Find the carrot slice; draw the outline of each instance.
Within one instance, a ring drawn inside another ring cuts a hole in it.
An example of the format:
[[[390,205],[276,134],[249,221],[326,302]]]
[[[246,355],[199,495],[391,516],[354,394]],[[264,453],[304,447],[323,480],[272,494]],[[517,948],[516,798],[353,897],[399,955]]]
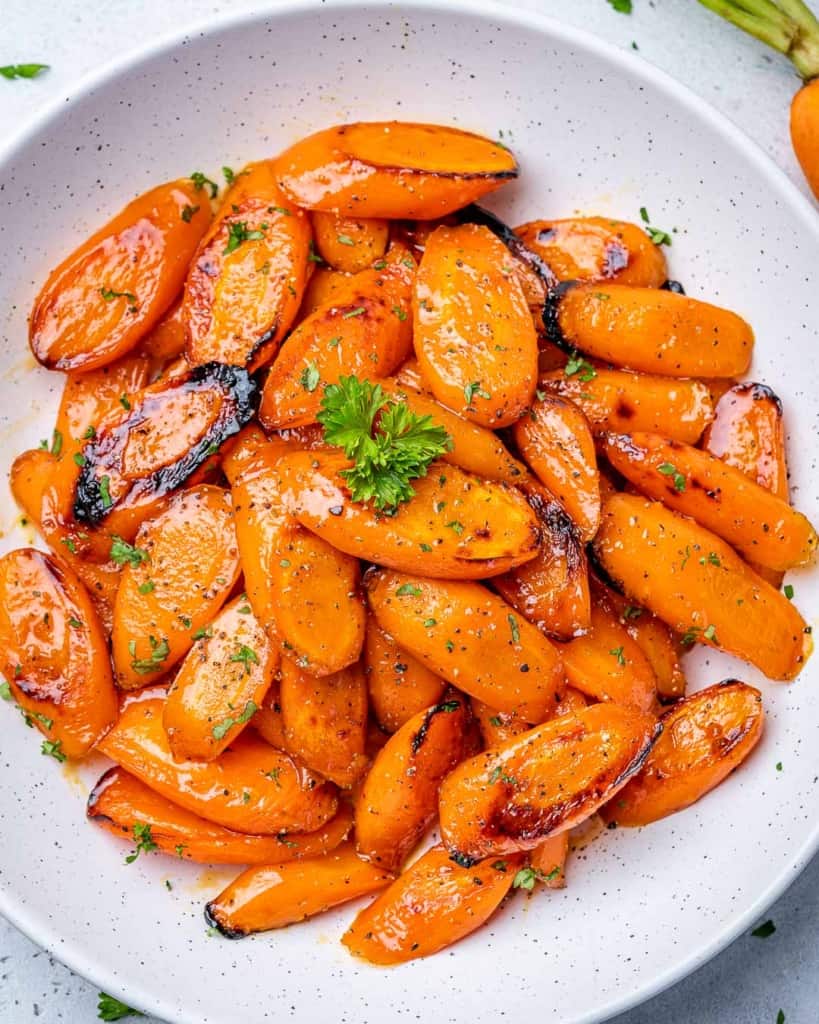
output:
[[[501,483],[479,480],[457,467],[437,461],[431,464],[427,476],[413,481],[415,495],[389,516],[351,499],[342,472],[351,465],[342,453],[337,450],[322,452],[302,452],[284,456],[278,463],[284,502],[295,518],[340,551],[393,568],[434,577],[469,579],[493,576],[531,559],[537,553],[538,535],[537,521],[525,498],[517,491]]]
[[[472,202],[518,175],[517,163],[509,150],[483,137],[449,127],[397,122],[362,122],[332,127],[303,139],[279,156],[274,167],[281,187],[298,205],[313,210],[326,210],[356,217],[428,220],[445,215]]]
[[[201,817],[238,832],[271,835],[286,831],[316,831],[336,814],[338,803],[334,786],[320,779],[288,754],[279,751],[247,730],[215,761],[174,761],[163,725],[164,691],[155,688],[122,701],[118,723],[96,746],[100,751],[161,795]]]
[[[567,831],[550,837],[545,840],[530,853],[529,862],[536,875],[536,880],[549,889],[560,889],[565,887],[565,868],[569,850],[569,832]]]
[[[510,256],[505,246],[485,227],[467,224],[456,227],[440,227],[428,238],[415,287],[413,341],[420,368],[439,402],[484,426],[494,428],[506,426],[518,419],[533,399],[537,375],[537,337],[521,285],[508,271]]]
[[[728,680],[693,694],[676,704],[662,718],[663,732],[640,771],[602,812],[605,819],[626,826],[645,825],[690,806],[726,778],[752,752],[762,735],[764,720],[761,692],[737,680]]]
[[[735,377],[747,371],[753,347],[753,331],[744,320],[732,312],[673,292],[606,283],[604,290],[597,283],[557,288],[544,317],[550,340],[579,349],[589,355],[630,369],[682,377],[692,376]]]
[[[612,797],[641,766],[660,732],[654,716],[635,708],[606,702],[552,720],[462,763],[447,778],[441,787],[439,809],[442,840],[451,855],[466,866],[482,858],[535,849],[543,839],[578,825]]]
[[[121,689],[141,688],[172,668],[189,651],[199,631],[204,630],[227,599],[240,571],[229,493],[222,489],[204,485],[175,495],[164,511],[144,524],[137,535],[135,547],[123,554],[129,560],[123,570],[116,599],[112,643],[116,680]]]
[[[525,721],[540,722],[551,713],[563,690],[563,670],[558,651],[536,628],[515,614],[510,606],[478,583],[424,579],[386,570],[371,570],[364,579],[369,601],[378,622],[397,642],[438,674],[460,689],[500,710],[517,712]]]
[[[186,357],[193,366],[216,361],[256,369],[273,358],[296,317],[307,280],[311,232],[308,217],[278,189],[270,161],[249,164],[234,180],[211,227],[198,248],[185,284],[182,317],[187,333]]]
[[[360,791],[355,809],[356,847],[360,855],[393,872],[398,869],[436,817],[438,790],[443,779],[461,758],[468,715],[466,699],[453,698],[420,712],[404,724],[387,742],[377,755]]]
[[[286,750],[287,746],[280,702],[280,674],[277,673],[269,688],[261,706],[253,717],[252,722],[254,728],[266,741],[279,750]]]
[[[320,256],[334,269],[346,273],[357,273],[366,269],[375,261],[384,256],[389,238],[389,223],[382,219],[343,216],[328,212],[315,211],[311,217],[316,247]]]
[[[179,292],[191,257],[210,220],[209,204],[199,202],[193,185],[188,179],[163,184],[136,199],[79,247],[50,274],[35,303],[30,320],[30,344],[36,359],[49,368],[63,370],[91,370],[109,363],[133,348],[161,318]]]
[[[428,956],[456,942],[477,929],[491,917],[511,888],[521,858],[509,857],[505,861],[483,862],[466,869],[453,862],[442,845],[429,850],[358,915],[341,940],[352,954],[375,964],[388,965]]]
[[[183,355],[187,339],[182,314],[182,301],[180,297],[150,332],[141,341],[136,352],[149,360],[155,372],[163,371],[166,366]]]
[[[237,877],[225,890],[207,904],[205,913],[208,923],[229,938],[236,939],[252,933],[284,927],[374,892],[388,884],[393,878],[386,871],[358,858],[352,843],[345,843],[323,856],[265,867],[250,868]]]
[[[101,777],[89,795],[87,813],[89,819],[117,837],[134,841],[135,826],[149,827],[151,840],[162,853],[197,862],[215,864],[267,864],[318,856],[335,848],[345,839],[354,824],[351,808],[343,803],[335,815],[314,832],[282,832],[275,835],[255,835],[236,832],[208,821],[161,795],[121,768],[113,767]]]
[[[819,539],[813,527],[803,514],[791,508],[786,502],[750,479],[746,474],[707,452],[648,433],[635,433],[628,435],[606,435],[602,442],[603,451],[611,465],[643,493],[696,520],[732,545],[747,558],[771,569],[783,570],[813,561]]]
[[[326,265],[316,265],[309,279],[296,320],[297,325],[321,307],[329,304],[337,292],[347,288],[351,275],[337,271]]]
[[[478,723],[485,749],[497,746],[518,735],[531,729],[533,724],[525,721],[516,713],[499,711],[477,698],[471,697],[470,702],[474,716]]]
[[[367,620],[364,654],[369,698],[373,713],[379,725],[385,732],[394,733],[416,714],[439,702],[446,687],[444,680],[409,653],[398,647],[393,638],[380,627],[371,614]]]
[[[86,590],[66,564],[31,548],[13,550],[0,558],[0,648],[2,652],[2,671],[11,695],[17,700],[29,725],[34,723],[46,738],[42,750],[62,760],[84,756],[117,719],[117,699],[112,681],[105,636]]]
[[[621,493],[611,498],[604,507],[600,530],[594,542],[595,555],[606,573],[634,603],[648,608],[691,643],[696,642],[719,647],[751,662],[771,679],[790,680],[801,670],[811,650],[810,630],[793,604],[750,569],[725,542],[696,523],[667,509],[664,505]]]

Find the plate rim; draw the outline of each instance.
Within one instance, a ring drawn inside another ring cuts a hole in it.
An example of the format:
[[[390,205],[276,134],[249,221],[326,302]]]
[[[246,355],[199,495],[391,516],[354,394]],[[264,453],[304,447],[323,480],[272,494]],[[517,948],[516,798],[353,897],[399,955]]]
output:
[[[819,210],[772,158],[728,117],[667,72],[650,61],[592,33],[539,12],[491,0],[271,0],[251,9],[205,16],[180,29],[170,30],[103,63],[45,102],[0,144],[0,182],[17,152],[62,117],[63,110],[119,76],[184,44],[185,40],[268,19],[325,10],[370,9],[375,12],[394,10],[450,13],[457,10],[495,24],[525,28],[599,56],[670,97],[722,135],[767,180],[783,202],[789,205],[819,243]],[[793,884],[819,849],[819,814],[809,835],[781,872],[759,895],[708,943],[694,950],[643,984],[610,1000],[604,1008],[572,1018],[571,1024],[601,1024],[652,999],[695,972],[733,943]],[[58,961],[103,991],[171,1024],[200,1024],[183,1010],[181,1014],[160,995],[137,983],[123,985],[114,969],[87,961],[76,944],[67,945],[53,922],[41,920],[0,883],[0,915]]]

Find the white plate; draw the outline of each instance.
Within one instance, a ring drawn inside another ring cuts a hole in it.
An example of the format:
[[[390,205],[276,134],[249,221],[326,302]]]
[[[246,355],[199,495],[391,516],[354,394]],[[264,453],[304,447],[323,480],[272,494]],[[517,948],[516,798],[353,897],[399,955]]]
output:
[[[736,129],[650,65],[546,19],[474,2],[467,6],[403,3],[398,7],[304,3],[279,6],[269,13],[224,18],[186,36],[150,48],[87,81],[67,102],[54,105],[12,144],[0,165],[0,324],[0,470],[4,474],[14,454],[49,433],[61,378],[36,371],[26,346],[26,315],[37,287],[56,260],[134,194],[164,179],[270,155],[306,132],[346,119],[398,118],[450,122],[504,138],[521,157],[523,177],[493,204],[514,221],[580,210],[635,219],[644,205],[658,227],[677,230],[669,255],[673,272],[693,294],[727,305],[749,318],[759,335],[753,374],[772,385],[785,401],[795,501],[808,513],[816,512],[819,483],[814,452],[819,390],[816,271],[819,262],[819,219],[806,201]],[[791,687],[771,685],[728,658],[698,655],[690,666],[697,686],[734,674],[763,686],[768,710],[767,735],[748,765],[694,808],[644,830],[607,831],[571,860],[567,890],[515,898],[487,928],[440,956],[387,971],[361,966],[336,943],[352,908],[279,933],[233,943],[206,935],[201,905],[231,871],[206,872],[159,856],[124,865],[125,846],[83,822],[84,797],[99,765],[68,772],[39,754],[39,742],[9,706],[0,711],[0,911],[71,967],[140,1008],[180,1024],[228,1024],[269,1020],[378,1022],[423,1018],[491,1024],[532,1015],[564,1023],[599,1021],[646,998],[694,969],[750,925],[793,878],[819,845],[814,795],[819,766],[819,706],[815,698],[819,660]],[[818,582],[803,573],[794,579],[797,602],[811,622],[819,609]],[[3,547],[27,543],[3,487]]]

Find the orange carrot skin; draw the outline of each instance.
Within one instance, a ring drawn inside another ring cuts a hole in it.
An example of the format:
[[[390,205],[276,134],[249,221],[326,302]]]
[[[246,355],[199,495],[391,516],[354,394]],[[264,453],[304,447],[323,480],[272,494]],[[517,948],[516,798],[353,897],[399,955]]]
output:
[[[673,292],[606,283],[605,290],[595,284],[581,284],[563,291],[547,310],[547,330],[553,337],[591,356],[628,369],[677,377],[699,376],[732,377],[744,374],[749,366],[753,345],[753,331],[743,319],[730,311]]]
[[[186,281],[182,313],[187,338],[186,357],[193,366],[215,361],[257,369],[273,358],[297,315],[308,276],[308,258],[311,234],[308,216],[290,202],[277,186],[270,161],[263,161],[246,166],[226,193],[215,220],[199,246]]]
[[[231,830],[252,834],[274,835],[281,832],[317,830],[332,818],[338,807],[335,787],[316,776],[288,754],[276,750],[251,731],[245,731],[217,760],[211,761],[174,761],[162,722],[165,695],[161,688],[153,688],[134,697],[126,697],[121,704],[119,721],[97,745],[97,749],[161,795],[193,813]]]
[[[819,133],[816,128],[819,123],[819,79],[814,78],[799,89],[792,100],[790,112],[790,131],[793,148],[805,176],[815,196],[819,199]]]
[[[198,863],[239,865],[281,863],[291,860],[318,856],[335,848],[345,839],[353,824],[352,809],[343,803],[335,815],[315,832],[283,832],[276,835],[255,835],[236,832],[208,821],[159,794],[120,767],[113,767],[101,777],[88,797],[87,818],[116,836],[134,842],[134,825],[149,825],[152,840],[162,853]]]
[[[565,868],[569,850],[569,832],[562,832],[545,840],[529,854],[529,864],[537,873],[537,881],[544,885],[547,889],[560,889],[566,887]]]
[[[35,357],[47,367],[66,371],[94,369],[111,362],[130,350],[153,328],[179,293],[191,257],[211,218],[208,202],[201,202],[190,180],[184,179],[159,186],[139,197],[65,259],[50,275],[38,296],[30,320],[30,344]],[[197,207],[187,219],[182,214]]]
[[[262,867],[251,867],[241,874],[218,896],[207,904],[205,914],[209,923],[228,938],[240,938],[251,933],[284,927],[323,912],[344,903],[378,891],[392,881],[392,876],[384,870],[357,857],[353,844],[347,841],[323,856]]]
[[[381,729],[388,733],[394,733],[415,715],[439,702],[447,684],[434,672],[408,652],[398,647],[393,638],[379,626],[373,615],[368,615],[364,652],[369,700],[372,711]]]
[[[361,789],[356,805],[356,847],[360,855],[392,872],[397,871],[436,816],[438,789],[441,781],[462,757],[465,729],[469,715],[466,698],[453,698],[420,712],[393,735],[377,755]]]
[[[728,680],[688,696],[668,710],[662,719],[663,733],[649,755],[642,769],[602,811],[605,820],[627,826],[645,825],[690,806],[726,778],[754,749],[763,732],[764,716],[761,692],[737,680]]]
[[[497,746],[516,736],[531,729],[533,724],[527,722],[514,712],[501,712],[475,697],[471,697],[470,702],[474,718],[478,724],[485,749]]]
[[[314,211],[311,217],[316,248],[319,254],[334,270],[344,273],[358,273],[385,255],[389,238],[389,223],[383,219],[345,217],[328,212]]]
[[[523,859],[511,855],[503,861],[484,861],[466,869],[454,863],[443,845],[429,850],[373,902],[359,913],[342,940],[352,954],[374,964],[389,965],[429,956],[465,937],[489,919],[511,888],[516,873]]]
[[[164,371],[168,365],[183,355],[187,341],[185,327],[182,315],[182,301],[180,297],[155,326],[141,341],[135,353],[149,360],[154,374]]]
[[[37,727],[55,747],[56,755],[71,758],[83,757],[116,721],[118,703],[111,676],[106,639],[86,589],[65,563],[31,548],[11,550],[0,559],[0,649],[2,653],[2,672],[27,721]]]
[[[452,771],[441,786],[439,805],[441,838],[449,852],[465,864],[488,857],[532,850],[548,837],[567,830],[582,822],[613,796],[641,766],[660,731],[654,716],[633,707],[609,703],[601,703],[558,717],[466,761]]]
[[[347,287],[351,275],[337,271],[326,265],[316,265],[309,279],[296,320],[297,326],[322,306],[328,305],[336,294]]]
[[[602,439],[602,449],[610,464],[646,495],[681,513],[688,515],[731,544],[748,559],[774,570],[784,570],[813,561],[819,540],[815,530],[804,515],[752,480],[746,474],[707,452],[651,434],[636,433],[620,435],[610,434]]]
[[[280,701],[280,679],[277,674],[273,680],[263,701],[262,705],[252,719],[253,726],[257,733],[262,737],[272,746],[282,751],[287,750],[287,745]]]
[[[517,163],[511,153],[490,140],[446,126],[392,122],[371,122],[335,126],[301,140],[277,158],[275,167],[280,185],[296,204],[310,210],[325,210],[356,217],[431,220],[466,206],[518,175]]]

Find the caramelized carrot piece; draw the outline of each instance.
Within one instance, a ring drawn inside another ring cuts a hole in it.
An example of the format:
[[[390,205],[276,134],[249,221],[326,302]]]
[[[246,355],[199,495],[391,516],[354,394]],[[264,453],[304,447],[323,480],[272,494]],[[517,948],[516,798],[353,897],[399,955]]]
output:
[[[714,408],[709,388],[700,381],[598,368],[583,363],[578,371],[568,377],[563,369],[541,375],[538,388],[548,393],[570,400],[582,410],[594,433],[609,431],[652,431],[685,443],[695,444],[712,419]]]
[[[284,832],[273,835],[255,835],[236,832],[208,821],[157,793],[134,776],[115,766],[101,777],[90,794],[87,807],[87,818],[114,835],[133,842],[135,826],[149,826],[152,841],[160,852],[194,862],[239,865],[281,863],[291,860],[318,856],[332,850],[345,839],[353,824],[352,812],[348,805],[340,805],[338,812],[315,832]]]
[[[212,361],[256,369],[273,358],[296,317],[306,283],[311,232],[308,217],[279,190],[269,161],[250,164],[239,174],[225,195],[215,221],[199,246],[186,281],[182,313],[187,335],[187,359],[193,365],[207,364]]]
[[[558,288],[544,315],[549,340],[576,348],[590,356],[635,370],[681,377],[693,376],[734,377],[748,371],[753,346],[753,331],[743,319],[730,311],[669,291],[639,288],[618,284],[606,284],[604,290],[596,284],[581,284],[577,286]]]
[[[600,528],[594,542],[595,555],[606,573],[634,603],[648,608],[690,643],[697,642],[722,648],[751,662],[771,679],[790,680],[801,670],[812,648],[808,627],[793,604],[751,570],[724,541],[691,520],[673,512],[661,504],[622,493],[611,498],[604,507]]]
[[[129,351],[154,327],[180,291],[191,257],[210,220],[209,204],[199,202],[193,185],[188,179],[166,183],[140,196],[80,246],[50,274],[35,303],[30,320],[29,338],[33,355],[47,368],[63,370],[90,370],[103,366]]]
[[[626,826],[645,825],[690,806],[722,781],[744,761],[761,738],[764,722],[761,692],[737,680],[728,680],[690,695],[670,708],[662,718],[663,733],[649,755],[641,770],[602,812],[605,819]]]
[[[543,484],[561,503],[577,527],[581,539],[584,543],[592,538],[599,524],[600,510],[600,491],[594,442],[588,422],[578,407],[563,397],[546,394],[533,403],[529,413],[518,420],[514,428],[515,440],[525,460]]]
[[[348,287],[351,275],[337,271],[325,265],[317,265],[313,271],[305,290],[300,309],[296,319],[297,324],[304,320],[322,306],[329,305],[336,294]]]
[[[536,481],[528,480],[522,485],[530,504],[536,512],[541,530],[541,545],[533,559],[493,579],[493,586],[509,604],[546,635],[566,641],[586,633],[590,624],[589,580],[585,550],[574,524],[558,501]]]
[[[392,872],[398,870],[436,817],[438,792],[442,780],[462,757],[465,727],[468,719],[468,709],[464,698],[447,700],[415,715],[396,732],[377,755],[361,789],[355,811],[356,847],[360,855]]]
[[[816,126],[819,115],[819,88],[814,77],[810,77],[793,96],[790,109],[790,131],[792,146],[808,183],[814,195],[819,199],[819,143],[817,139]],[[815,32],[811,31],[811,42],[804,47],[811,50],[815,45]],[[803,17],[816,21],[810,11],[805,11]],[[801,45],[803,34],[799,33],[799,42],[795,45]],[[808,57],[813,64],[816,58]]]
[[[285,342],[265,384],[259,415],[262,422],[269,429],[307,424],[315,421],[325,387],[338,382],[340,376],[353,374],[362,377],[382,377],[393,373],[411,351],[411,291],[416,264],[407,250],[394,245],[378,269],[365,270],[350,278],[346,286],[336,290],[330,300],[301,322]]]
[[[567,831],[550,837],[545,840],[529,854],[529,863],[536,875],[536,880],[542,883],[547,889],[560,889],[565,887],[565,867],[569,849],[569,832]]]
[[[370,705],[378,724],[385,732],[394,733],[416,714],[439,702],[447,684],[415,657],[398,647],[393,638],[380,627],[371,614],[367,620],[364,656]]]
[[[485,227],[467,224],[456,227],[439,227],[428,239],[417,277],[414,304],[414,345],[420,367],[436,398],[451,409],[488,428],[505,427],[519,418],[533,399],[537,375],[537,337],[521,285],[508,272],[510,258],[506,247]]]
[[[250,731],[246,731],[214,761],[174,761],[163,725],[164,692],[157,687],[135,697],[126,697],[122,703],[118,723],[96,746],[100,751],[161,795],[201,817],[235,831],[253,834],[273,835],[285,831],[312,832],[322,827],[336,813],[338,804],[335,787],[323,781],[289,755],[275,749]]]
[[[525,721],[514,712],[502,712],[491,707],[477,698],[472,697],[470,701],[474,717],[477,720],[485,749],[497,746],[518,735],[531,729],[533,725]]]
[[[240,571],[230,497],[224,489],[205,485],[177,494],[162,513],[145,523],[137,535],[134,548],[122,573],[116,600],[112,644],[116,682],[121,689],[141,688],[167,672],[189,652],[198,632],[206,628],[227,599]]]
[[[406,359],[397,370],[393,378],[398,386],[404,388],[410,388],[425,395],[432,397],[432,393],[428,383],[422,373],[418,361],[413,354]]]
[[[341,472],[351,464],[339,450],[324,452],[300,452],[285,456],[278,462],[283,499],[294,518],[340,551],[384,565],[433,577],[472,579],[495,575],[533,558],[537,552],[538,530],[535,516],[521,493],[501,483],[480,480],[449,464],[432,462],[427,476],[413,481],[415,495],[388,517],[368,505],[353,501]]]
[[[559,281],[577,280],[606,282],[615,281],[620,284],[658,289],[668,278],[666,261],[662,249],[653,243],[643,229],[634,224],[603,217],[579,217],[565,219],[532,221],[515,229],[516,233],[530,249],[539,255]]]
[[[461,764],[443,781],[439,805],[441,837],[450,854],[466,866],[482,858],[535,849],[543,839],[578,825],[612,797],[641,766],[660,732],[654,716],[633,707],[609,703],[597,704],[539,726]]]
[[[630,435],[606,435],[602,442],[603,451],[611,465],[648,497],[661,501],[674,510],[690,516],[728,542],[747,558],[771,569],[783,571],[813,561],[819,540],[813,527],[803,514],[791,508],[786,502],[750,479],[746,474],[707,452],[648,433],[635,433]]]
[[[329,212],[315,211],[311,217],[316,247],[320,256],[334,269],[346,273],[356,273],[366,269],[385,254],[389,237],[389,224],[386,220],[344,216]]]
[[[365,753],[367,712],[367,689],[363,668],[359,665],[353,665],[333,674],[317,678],[286,657],[281,664],[280,702],[287,749],[301,759],[308,767],[345,788],[352,786],[368,767]]]
[[[279,156],[274,167],[281,187],[299,205],[308,209],[331,211],[354,217],[427,220],[441,217],[471,203],[518,175],[517,163],[509,151],[489,139],[453,128],[436,125],[395,122],[361,122],[329,128],[303,139]]]
[[[540,722],[551,713],[563,690],[563,671],[559,654],[551,643],[533,626],[515,614],[510,606],[478,583],[457,581],[429,580],[381,569],[369,572],[365,579],[369,602],[378,622],[397,642],[438,674],[465,692],[502,711],[516,711],[525,721]]]
[[[379,965],[389,965],[431,955],[465,937],[487,921],[510,890],[521,858],[510,857],[503,861],[485,861],[467,869],[454,863],[444,847],[436,846],[429,850],[358,915],[341,940],[353,955]]]
[[[279,750],[287,750],[287,745],[280,701],[280,671],[272,682],[263,701],[262,705],[252,719],[252,725],[256,730],[266,741]]]
[[[155,371],[160,371],[183,355],[187,341],[184,322],[182,314],[183,306],[180,298],[145,337],[140,342],[136,354],[148,359]]]
[[[208,627],[204,628],[186,657],[169,690],[163,713],[163,722],[174,757],[179,760],[212,760],[233,742],[260,707],[279,663],[278,649],[269,639],[253,613],[246,596],[242,595],[221,611]]]
[[[36,725],[46,738],[42,751],[61,759],[83,757],[114,723],[117,716],[117,700],[112,681],[105,636],[86,590],[66,564],[29,547],[12,551],[0,557],[0,649],[2,653],[2,672],[28,723]]]

